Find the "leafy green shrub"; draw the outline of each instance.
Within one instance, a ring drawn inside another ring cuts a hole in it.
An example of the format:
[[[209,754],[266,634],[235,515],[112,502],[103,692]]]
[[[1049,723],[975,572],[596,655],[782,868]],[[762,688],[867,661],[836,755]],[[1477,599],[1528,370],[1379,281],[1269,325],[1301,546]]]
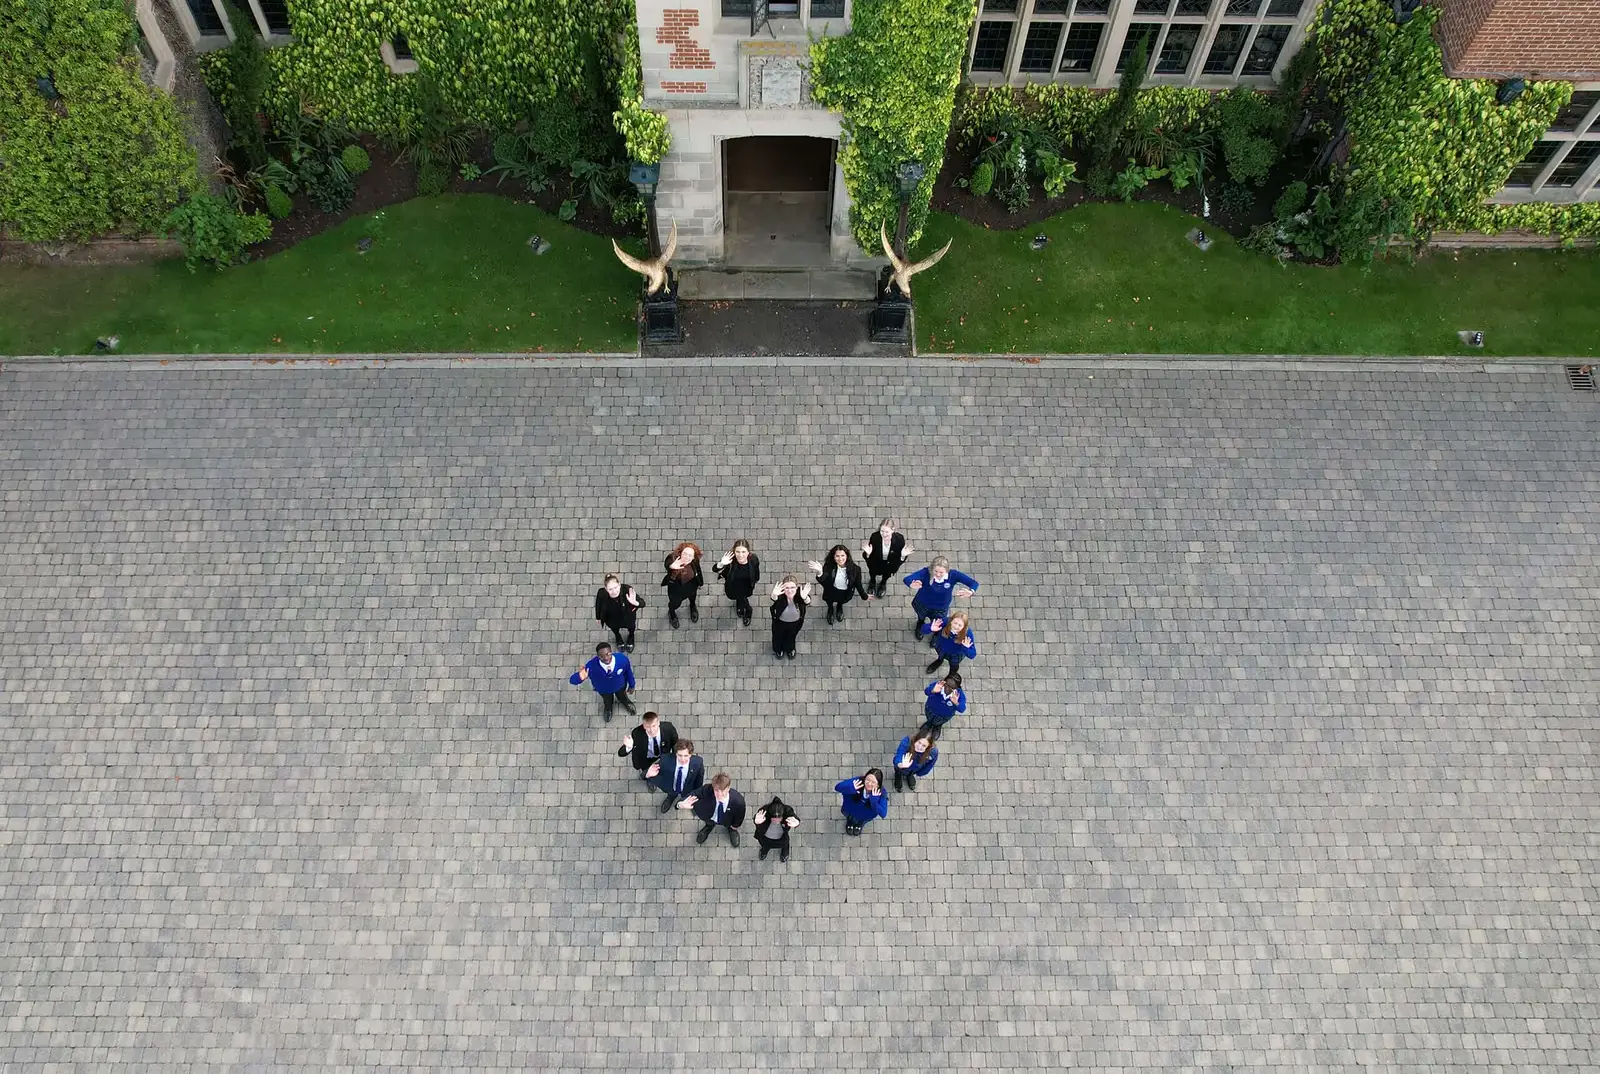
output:
[[[1201,152],[1197,150],[1184,153],[1172,160],[1168,168],[1168,177],[1174,189],[1180,191],[1197,181],[1203,171],[1203,157]]]
[[[1118,157],[1123,156],[1128,127],[1137,103],[1136,98],[1146,70],[1148,58],[1147,42],[1141,37],[1121,76],[1118,88],[1110,103],[1098,119],[1089,137],[1090,169],[1090,189],[1097,192],[1114,188],[1112,177]]]
[[[260,167],[268,159],[262,120],[271,73],[265,47],[257,33],[241,32],[216,62],[206,80],[220,104],[230,133],[229,146],[250,170]],[[253,18],[230,0],[226,8],[232,26],[238,27],[253,26]]]
[[[1278,134],[1284,116],[1268,97],[1251,88],[1239,88],[1220,94],[1213,108],[1213,121],[1228,174],[1234,183],[1262,186],[1281,153]]]
[[[300,177],[305,194],[323,211],[329,213],[338,212],[349,206],[354,197],[354,182],[338,157],[327,159],[312,157],[302,162]]]
[[[1029,184],[1019,172],[1012,179],[998,194],[1000,201],[1007,211],[1014,214],[1020,212],[1027,207],[1030,202]]]
[[[186,140],[184,120],[171,96],[145,85],[129,48],[135,31],[134,20],[123,5],[96,0],[50,0],[41,4],[9,0],[0,4],[0,222],[17,238],[28,241],[83,239],[110,232],[138,233],[157,229],[174,206],[201,187],[195,151]],[[51,73],[59,98],[47,101],[36,89],[36,78]]]
[[[1308,185],[1303,181],[1295,181],[1286,186],[1274,205],[1274,218],[1281,222],[1293,217],[1305,208],[1308,196]]]
[[[431,77],[421,77],[417,83],[416,114],[402,127],[396,139],[401,149],[398,159],[417,167],[419,191],[426,193],[441,193],[450,175],[469,158],[475,134],[445,97],[436,81]],[[437,190],[423,190],[423,172],[430,177],[429,187],[437,181],[434,177],[442,170],[444,177]]]
[[[974,167],[969,186],[970,193],[980,197],[987,196],[993,187],[995,178],[995,165],[988,161],[981,161]]]
[[[1134,159],[1129,158],[1125,169],[1116,175],[1111,184],[1111,192],[1126,202],[1131,202],[1137,193],[1145,188],[1150,182],[1167,174],[1167,169],[1139,165]]]
[[[1255,192],[1251,187],[1238,183],[1224,183],[1219,192],[1218,199],[1219,205],[1223,212],[1235,216],[1244,215],[1253,209],[1256,198]]]
[[[565,222],[569,222],[576,218],[578,206],[576,199],[566,199],[559,205],[557,215],[559,219]]]
[[[417,193],[423,196],[436,196],[444,193],[448,186],[451,174],[447,166],[438,162],[430,162],[420,165],[417,172]]]
[[[541,193],[549,186],[548,168],[545,162],[534,153],[530,136],[525,132],[521,134],[505,133],[496,136],[491,147],[495,163],[485,174],[497,175],[497,185],[501,184],[508,178],[522,182],[531,193]]]
[[[1043,188],[1047,196],[1052,198],[1064,196],[1068,184],[1076,181],[1076,163],[1046,151],[1041,151],[1038,156],[1038,166],[1041,173]]]
[[[293,204],[291,196],[279,186],[268,186],[263,193],[264,202],[269,216],[275,220],[280,220],[285,218],[293,212]]]
[[[353,178],[358,177],[371,169],[371,161],[370,156],[365,148],[358,144],[351,144],[344,147],[340,154],[340,159],[345,171]]]
[[[202,260],[220,269],[234,263],[247,246],[264,241],[271,236],[271,221],[262,214],[241,214],[232,209],[224,199],[208,193],[198,193],[171,211],[165,219],[164,228],[169,236],[183,243],[187,265],[192,272]]]

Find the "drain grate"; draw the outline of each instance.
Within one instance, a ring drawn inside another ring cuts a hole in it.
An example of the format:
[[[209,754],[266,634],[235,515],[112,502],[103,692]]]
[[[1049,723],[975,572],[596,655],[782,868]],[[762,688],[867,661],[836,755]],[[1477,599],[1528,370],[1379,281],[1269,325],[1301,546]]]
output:
[[[1567,365],[1566,374],[1571,389],[1579,391],[1595,391],[1596,387],[1593,369],[1592,365]]]

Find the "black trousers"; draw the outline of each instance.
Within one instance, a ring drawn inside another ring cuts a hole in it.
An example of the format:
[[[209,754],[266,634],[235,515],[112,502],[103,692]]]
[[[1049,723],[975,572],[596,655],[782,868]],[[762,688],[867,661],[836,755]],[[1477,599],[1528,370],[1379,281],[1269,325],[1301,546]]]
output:
[[[822,591],[823,599],[828,606],[835,609],[841,608],[853,598],[856,590],[851,589],[837,590],[825,587]]]
[[[637,713],[634,703],[624,690],[609,694],[600,694],[604,717],[609,720],[613,713],[615,705],[620,701],[624,708],[632,715]]]
[[[748,596],[732,598],[735,604],[736,611],[741,617],[749,618],[753,613],[752,605]]]
[[[899,566],[890,568],[881,564],[875,565],[868,559],[867,564],[869,575],[869,581],[867,587],[870,592],[880,595],[887,583],[900,570]]]
[[[626,620],[620,620],[606,623],[607,628],[612,632],[617,646],[634,644],[636,624],[636,616]]]
[[[765,850],[778,849],[784,851],[789,850],[789,832],[786,828],[782,835],[776,839],[769,838],[761,829],[755,833],[755,838],[759,846]],[[760,826],[764,829],[766,825]]]
[[[790,623],[774,619],[773,624],[773,652],[778,653],[786,653],[794,651],[796,640],[803,624],[803,620]]]
[[[940,656],[933,662],[929,665],[930,674],[933,669],[937,668],[940,663],[949,662],[949,674],[955,674],[963,662],[965,658],[958,655],[953,657],[946,657]]]
[[[669,612],[675,613],[682,604],[687,602],[691,609],[697,610],[697,597],[698,587],[684,588],[669,585],[668,590]]]

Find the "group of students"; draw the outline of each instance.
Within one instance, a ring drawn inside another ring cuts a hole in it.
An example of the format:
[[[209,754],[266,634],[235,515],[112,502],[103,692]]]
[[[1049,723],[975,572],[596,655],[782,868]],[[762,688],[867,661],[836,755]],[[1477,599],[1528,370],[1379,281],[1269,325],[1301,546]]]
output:
[[[952,608],[955,598],[977,591],[979,583],[938,556],[902,581],[912,592],[913,636],[928,643],[937,657],[926,667],[929,674],[948,664],[947,674],[924,687],[924,723],[902,739],[892,764],[895,791],[913,790],[938,761],[937,743],[945,726],[968,707],[959,666],[978,655],[969,614]],[[843,622],[845,606],[858,594],[865,600],[882,599],[887,584],[913,550],[893,519],[887,519],[862,543],[867,579],[846,545],[834,545],[824,560],[808,562],[816,581],[802,584],[790,573],[772,589],[772,651],[778,659],[795,659],[795,644],[817,585],[826,604],[828,624]],[[629,757],[640,779],[666,795],[659,811],[691,810],[703,823],[696,839],[701,844],[720,826],[736,848],[747,805],[725,772],[706,780],[704,761],[695,754],[692,741],[680,738],[674,725],[649,710],[616,752]],[[629,655],[634,649],[638,614],[646,602],[615,575],[607,575],[595,599],[595,620],[612,632],[616,644],[598,643],[594,656],[568,678],[572,685],[588,683],[601,698],[603,719],[609,723],[619,702],[632,715],[638,714],[631,697],[637,686]],[[699,546],[683,541],[665,556],[661,586],[667,589],[669,626],[681,629],[679,609],[687,604],[689,621],[699,622],[697,594],[704,583]],[[847,834],[858,837],[867,823],[888,815],[884,771],[875,767],[836,784]],[[760,564],[748,541],[740,538],[713,568],[745,626],[754,618],[750,601],[760,580]],[[776,848],[784,862],[790,860],[789,834],[800,822],[792,808],[776,797],[754,813],[755,834],[763,860]]]

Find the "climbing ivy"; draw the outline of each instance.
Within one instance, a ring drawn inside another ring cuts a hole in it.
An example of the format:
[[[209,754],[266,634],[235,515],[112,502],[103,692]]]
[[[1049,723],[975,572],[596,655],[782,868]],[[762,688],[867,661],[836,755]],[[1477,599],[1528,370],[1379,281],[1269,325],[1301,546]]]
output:
[[[631,160],[649,164],[658,163],[666,156],[671,144],[667,118],[663,113],[646,109],[643,104],[640,56],[636,19],[630,19],[625,34],[627,38],[620,47],[620,64],[616,85],[619,107],[613,114],[613,124],[624,140],[626,150]]]
[[[155,230],[173,207],[200,187],[197,159],[172,97],[145,84],[131,48],[135,24],[121,0],[0,0],[0,225],[25,241],[81,239],[108,232],[139,233]],[[37,80],[48,77],[58,97],[48,100]]]
[[[1423,6],[1409,22],[1396,24],[1389,0],[1324,0],[1324,18],[1315,31],[1321,83],[1329,101],[1342,110],[1349,136],[1349,156],[1338,176],[1352,190],[1370,189],[1388,201],[1414,205],[1420,229],[1498,227],[1496,221],[1512,219],[1563,227],[1590,216],[1581,213],[1505,212],[1485,205],[1571,97],[1570,83],[1533,81],[1512,104],[1497,104],[1497,84],[1484,80],[1449,78],[1444,72],[1441,51],[1431,32],[1439,14],[1436,6]]]
[[[276,112],[296,111],[303,102],[322,115],[338,118],[355,128],[386,136],[402,133],[416,119],[416,77],[393,74],[382,60],[380,47],[396,33],[404,33],[421,72],[436,83],[452,111],[471,124],[505,129],[529,113],[529,104],[564,97],[592,100],[597,93],[614,93],[630,63],[637,82],[638,43],[634,0],[475,0],[467,6],[454,0],[288,0],[287,7],[296,42],[269,51],[274,76],[269,98]],[[207,61],[208,84],[223,97],[227,90],[219,63]]]
[[[851,200],[850,221],[853,235],[864,251],[875,252],[880,248],[880,224],[893,226],[899,203],[897,171],[900,164],[913,161],[923,163],[927,173],[910,200],[908,243],[921,234],[948,136],[969,33],[976,9],[975,0],[856,0],[851,33],[841,37],[825,37],[811,44],[813,95],[818,102],[842,113],[841,167]]]

